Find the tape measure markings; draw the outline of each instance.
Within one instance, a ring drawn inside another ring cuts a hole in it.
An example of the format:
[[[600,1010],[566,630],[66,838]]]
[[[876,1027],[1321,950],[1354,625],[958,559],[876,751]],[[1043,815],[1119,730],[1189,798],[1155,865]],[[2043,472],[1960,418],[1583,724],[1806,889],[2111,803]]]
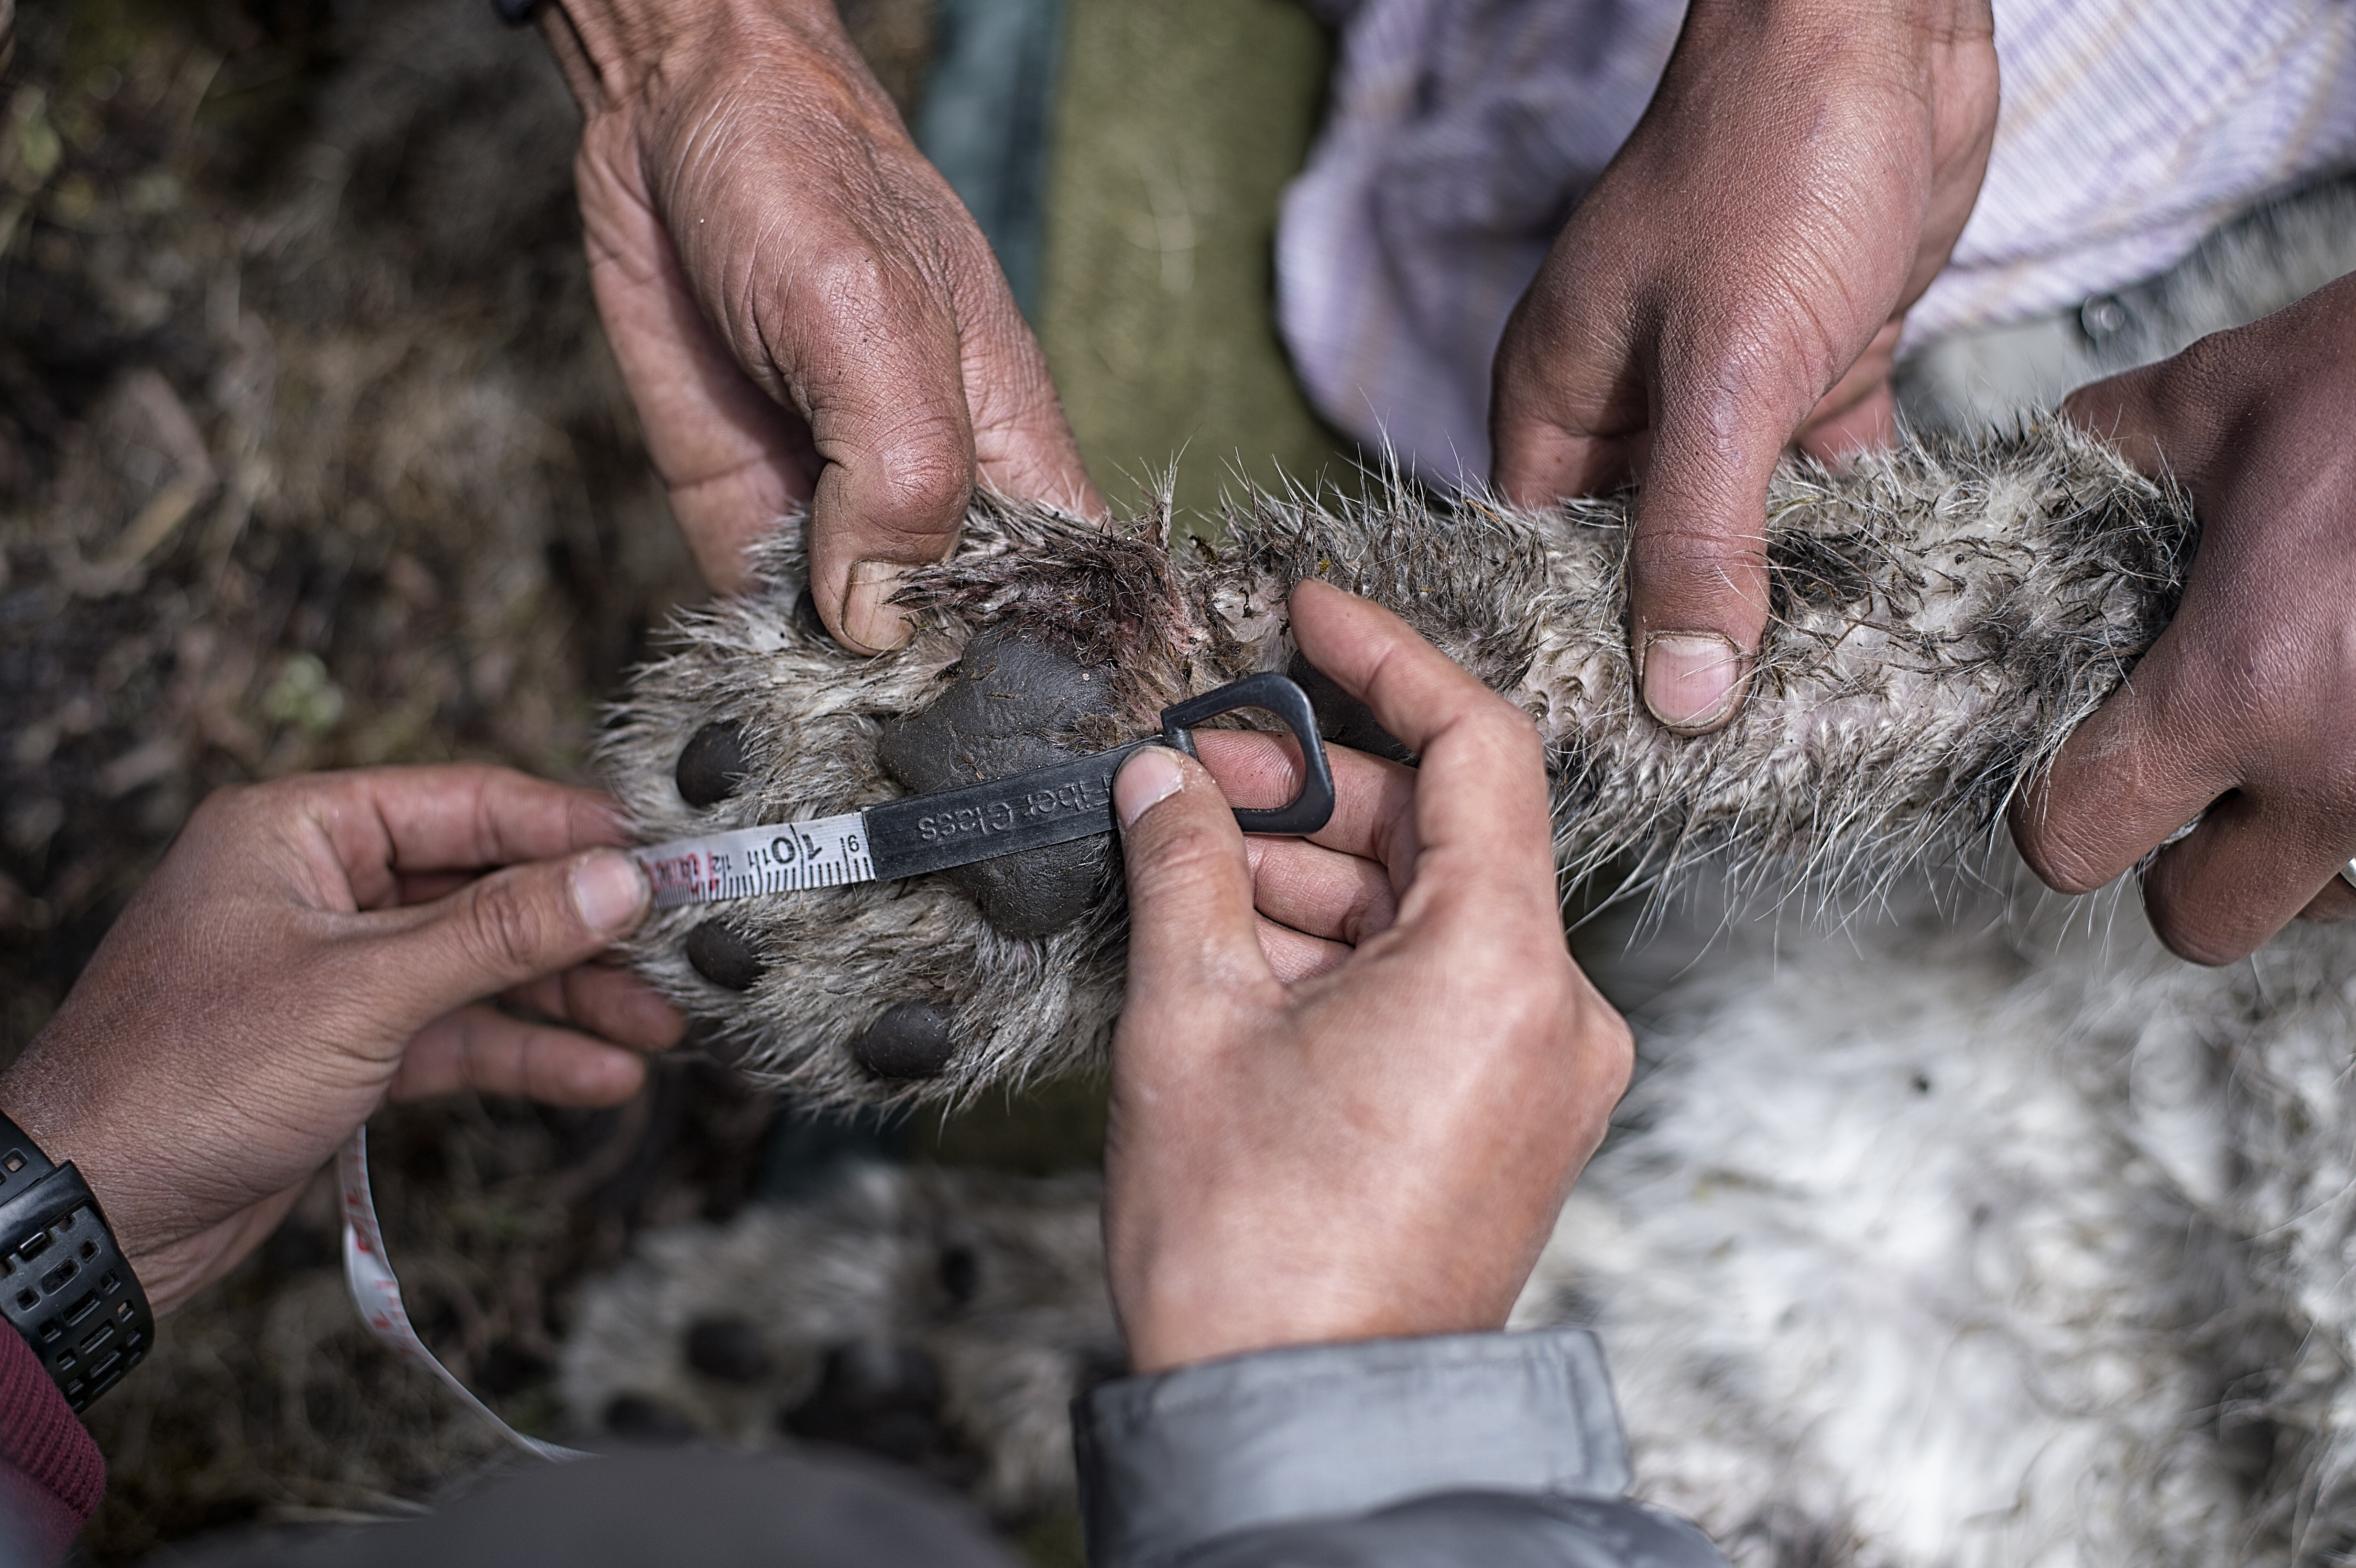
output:
[[[855,812],[820,818],[758,827],[713,836],[672,841],[632,851],[653,883],[655,908],[669,909],[696,903],[849,884],[875,879],[863,813]]]

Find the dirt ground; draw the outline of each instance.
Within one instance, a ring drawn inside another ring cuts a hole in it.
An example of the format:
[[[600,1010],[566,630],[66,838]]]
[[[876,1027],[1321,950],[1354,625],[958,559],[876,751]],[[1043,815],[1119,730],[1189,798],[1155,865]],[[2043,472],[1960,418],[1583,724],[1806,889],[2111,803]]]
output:
[[[590,309],[568,179],[575,115],[536,36],[500,29],[481,0],[80,0],[21,15],[16,58],[0,83],[0,1061],[30,1040],[195,802],[214,786],[313,768],[467,758],[584,781],[601,702],[676,603],[700,595]],[[1093,466],[1109,481],[1194,443],[1182,493],[1207,499],[1230,453],[1251,469],[1325,467],[1337,450],[1293,389],[1267,323],[1267,242],[1277,191],[1305,147],[1324,62],[1323,36],[1283,0],[1070,0],[1042,329]],[[401,1515],[494,1457],[498,1445],[430,1381],[377,1349],[343,1296],[332,1194],[322,1184],[262,1253],[166,1323],[155,1356],[91,1414],[112,1478],[83,1552],[111,1564],[220,1524]],[[773,1104],[691,1046],[628,1107],[592,1115],[476,1099],[387,1112],[371,1125],[378,1196],[415,1317],[443,1356],[523,1429],[560,1435],[552,1363],[578,1281],[620,1258],[642,1227],[733,1212],[754,1189]],[[1087,1161],[1100,1136],[1099,1107],[1085,1090],[914,1130],[926,1156],[1033,1171]],[[931,0],[847,0],[852,26],[904,100],[921,87]],[[1071,1555],[1069,1521],[1044,1521],[1025,1542],[1044,1561]],[[1073,134],[1118,105],[1128,82],[1133,115],[1119,135]]]
[[[505,35],[478,4],[206,6],[102,1],[26,14],[0,127],[0,699],[8,782],[0,823],[0,933],[9,1055],[35,1031],[193,803],[214,785],[316,767],[469,757],[582,777],[599,700],[673,600],[696,592],[590,314],[566,177],[573,113],[533,37]],[[91,1415],[113,1479],[85,1550],[108,1563],[215,1523],[400,1511],[494,1449],[447,1398],[374,1349],[341,1296],[333,1208],[323,1188],[261,1256],[166,1324],[155,1356]],[[740,1203],[766,1108],[712,1064],[681,1062],[640,1103],[598,1116],[463,1101],[380,1117],[376,1167],[413,1305],[436,1341],[528,1426],[552,1423],[548,1378],[569,1280],[619,1255],[634,1225]]]

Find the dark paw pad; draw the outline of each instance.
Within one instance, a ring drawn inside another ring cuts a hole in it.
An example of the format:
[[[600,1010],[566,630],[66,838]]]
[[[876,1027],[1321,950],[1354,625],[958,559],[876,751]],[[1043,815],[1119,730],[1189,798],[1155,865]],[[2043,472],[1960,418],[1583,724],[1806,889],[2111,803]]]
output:
[[[944,1249],[938,1259],[937,1276],[942,1289],[953,1307],[963,1307],[970,1303],[979,1292],[980,1282],[980,1264],[979,1256],[971,1247],[954,1245]]]
[[[688,1419],[653,1398],[638,1394],[622,1394],[611,1401],[604,1411],[605,1430],[616,1436],[642,1443],[674,1443],[691,1441],[699,1435]]]
[[[684,1348],[687,1362],[697,1372],[727,1383],[750,1384],[768,1373],[772,1365],[767,1347],[756,1327],[738,1317],[707,1317],[693,1322],[687,1332]]]
[[[745,779],[747,769],[742,728],[734,721],[714,721],[700,728],[682,750],[675,766],[675,782],[681,798],[690,805],[703,809],[732,795]]]
[[[764,967],[747,937],[716,918],[699,925],[688,934],[683,944],[684,955],[695,971],[714,985],[740,992],[748,990],[758,981]]]
[[[859,1039],[851,1050],[855,1059],[868,1072],[884,1079],[916,1079],[936,1076],[946,1067],[956,1048],[948,1016],[943,1008],[927,1002],[910,1000],[888,1008]]]
[[[940,1471],[956,1458],[954,1439],[943,1417],[943,1391],[937,1366],[930,1356],[911,1347],[858,1340],[833,1348],[826,1356],[819,1386],[808,1398],[781,1415],[780,1426],[797,1437],[858,1447],[898,1461]]]
[[[1062,650],[1015,632],[991,630],[972,639],[944,692],[923,710],[886,723],[880,750],[882,764],[898,784],[918,794],[994,780],[1068,761],[1098,747],[1073,743],[1073,731],[1087,720],[1108,720],[1117,710],[1108,671],[1087,669]],[[1109,835],[979,862],[942,873],[974,902],[993,928],[1009,936],[1043,936],[1063,928],[1085,913],[1100,890]]]

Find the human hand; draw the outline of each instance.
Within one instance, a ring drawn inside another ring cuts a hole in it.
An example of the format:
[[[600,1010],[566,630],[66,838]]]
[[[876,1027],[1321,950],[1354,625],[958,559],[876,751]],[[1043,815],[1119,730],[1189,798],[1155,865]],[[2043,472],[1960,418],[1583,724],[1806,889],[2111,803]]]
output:
[[[810,589],[828,629],[854,650],[882,651],[905,640],[902,613],[886,603],[905,569],[941,559],[953,547],[977,476],[1008,494],[1087,511],[1100,510],[1037,346],[982,235],[948,185],[916,149],[895,111],[844,34],[831,0],[750,0],[728,5],[678,0],[564,0],[543,8],[544,27],[585,117],[575,168],[594,298],[679,522],[707,581],[724,592],[745,583],[745,549],[795,505],[810,505]]]
[[[310,775],[211,795],[115,924],[52,1021],[0,1079],[0,1104],[53,1159],[78,1164],[159,1313],[223,1273],[277,1224],[309,1177],[381,1103],[470,1088],[581,1106],[616,1104],[636,1092],[645,1074],[637,1051],[669,1047],[684,1028],[679,1015],[626,971],[590,962],[643,919],[651,893],[634,860],[605,847],[627,842],[603,797],[486,766],[448,766]],[[477,1003],[502,992],[559,1023],[530,1022]]]
[[[1904,314],[1944,265],[1975,203],[1993,138],[1998,86],[1988,0],[1695,0],[1657,93],[1635,131],[1572,216],[1509,323],[1496,359],[1492,414],[1496,486],[1528,507],[1610,489],[1642,475],[1629,548],[1631,648],[1649,709],[1672,731],[1696,734],[1719,727],[1737,710],[1767,617],[1764,496],[1787,445],[1826,458],[1890,440],[1895,426],[1887,377]]]
[[[2190,493],[2201,530],[2176,617],[2117,691],[2072,737],[2012,809],[2011,827],[2023,857],[2050,886],[2073,894],[2108,884],[2202,812],[2200,827],[2159,853],[2144,878],[2144,899],[2154,930],[2175,953],[2198,963],[2224,964],[2249,955],[2297,914],[2334,921],[2356,915],[2356,894],[2337,875],[2356,848],[2356,645],[2349,620],[2356,577],[2356,279],[2345,279],[2248,326],[2203,338],[2173,358],[2093,384],[2066,400],[2065,417],[2118,443],[2146,473],[2169,473]]]
[[[1144,1371],[1270,1346],[1499,1327],[1627,1081],[1629,1032],[1569,958],[1556,890],[1547,779],[1531,722],[1381,608],[1312,581],[1292,594],[1293,624],[1306,654],[1421,757],[1419,770],[1336,750],[1337,812],[1310,842],[1261,856],[1258,883],[1226,797],[1200,765],[1156,747],[1128,761],[1115,780],[1132,921],[1126,1005],[1115,1034],[1105,1227],[1112,1292],[1136,1368]]]

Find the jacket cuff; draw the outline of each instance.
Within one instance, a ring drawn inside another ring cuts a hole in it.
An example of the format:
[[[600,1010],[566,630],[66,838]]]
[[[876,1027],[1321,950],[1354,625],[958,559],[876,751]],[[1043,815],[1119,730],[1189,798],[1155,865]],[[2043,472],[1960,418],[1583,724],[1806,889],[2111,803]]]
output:
[[[1075,1402],[1075,1437],[1090,1563],[1097,1568],[1159,1568],[1205,1541],[1248,1528],[1368,1512],[1413,1497],[1457,1489],[1618,1497],[1629,1485],[1628,1457],[1601,1349],[1586,1329],[1557,1328],[1279,1349],[1111,1382]]]

